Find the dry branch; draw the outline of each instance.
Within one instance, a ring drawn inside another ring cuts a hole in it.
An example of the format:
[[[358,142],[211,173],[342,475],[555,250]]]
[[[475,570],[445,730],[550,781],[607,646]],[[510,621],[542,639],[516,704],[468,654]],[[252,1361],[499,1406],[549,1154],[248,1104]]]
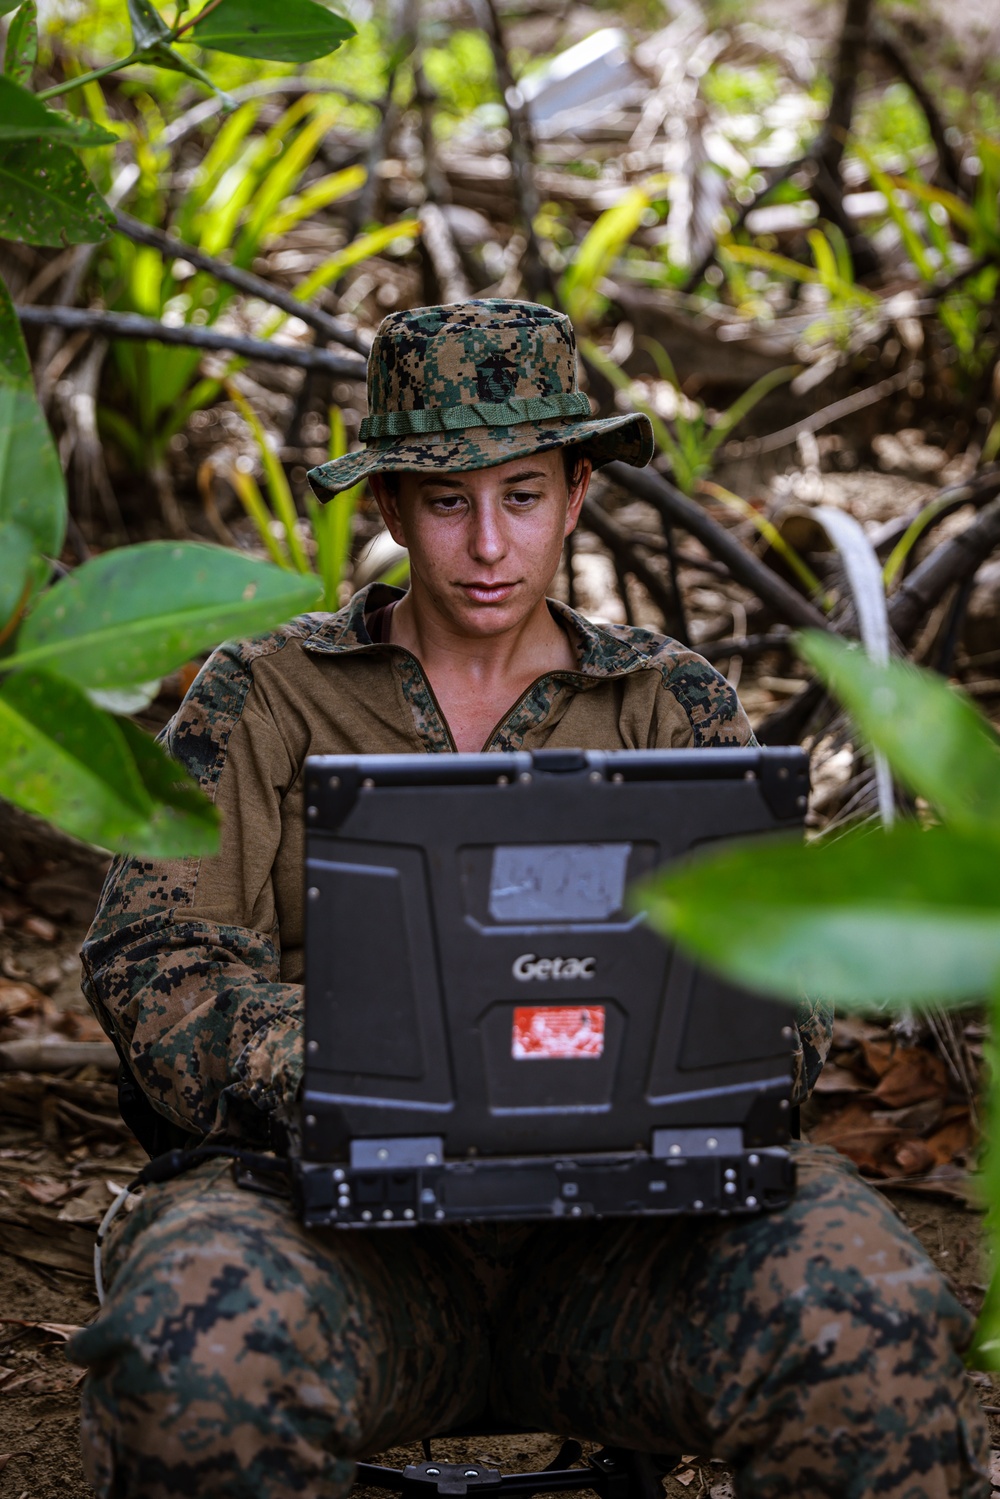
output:
[[[584,502],[581,514],[581,522],[598,537],[608,549],[623,573],[631,573],[644,588],[670,627],[678,612],[676,600],[662,578],[640,555],[625,530],[592,499],[588,497]],[[622,601],[627,602],[627,594]]]
[[[366,361],[313,348],[293,346],[222,333],[217,330],[187,324],[175,326],[138,315],[59,306],[18,306],[16,310],[21,322],[28,326],[48,326],[72,331],[83,330],[95,331],[108,338],[124,338],[228,352],[257,361],[312,370],[321,370],[343,379],[366,380]]]
[[[638,469],[617,461],[606,466],[603,471],[607,477],[624,489],[654,506],[667,526],[678,526],[698,539],[712,555],[725,564],[733,578],[754,593],[785,621],[798,627],[830,630],[830,624],[819,610],[761,561],[705,511],[652,469]]]
[[[119,211],[116,215],[116,228],[132,241],[155,248],[168,259],[180,259],[249,295],[268,302],[304,322],[329,341],[337,343],[363,356],[367,356],[369,345],[355,330],[320,309],[303,302],[258,276],[227,264],[191,245]]]

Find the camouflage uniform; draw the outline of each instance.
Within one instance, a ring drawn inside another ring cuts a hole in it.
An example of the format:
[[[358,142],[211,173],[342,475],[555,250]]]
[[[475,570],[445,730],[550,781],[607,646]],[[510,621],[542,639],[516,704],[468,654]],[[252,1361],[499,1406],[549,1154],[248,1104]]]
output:
[[[107,1250],[108,1301],[96,1323],[72,1340],[70,1355],[88,1368],[83,1400],[84,1464],[99,1494],[117,1499],[285,1499],[345,1494],[355,1457],[485,1414],[643,1449],[711,1452],[733,1463],[740,1496],[883,1495],[890,1499],[988,1495],[985,1424],[960,1363],[971,1322],[913,1238],[839,1157],[802,1148],[798,1194],[786,1210],[759,1218],[423,1228],[393,1233],[306,1233],[286,1201],[240,1191],[225,1164],[212,1163],[145,1193]],[[162,864],[117,860],[84,952],[88,997],[159,1112],[197,1137],[260,1145],[292,1110],[301,1072],[301,769],[307,753],[450,751],[454,745],[418,660],[397,646],[372,642],[365,619],[393,594],[374,587],[334,617],[305,617],[262,639],[222,647],[201,672],[165,737],[170,752],[194,773],[225,814],[220,856]],[[327,468],[325,483],[336,491],[373,466],[476,467],[511,456],[511,445],[595,440],[595,458],[643,452],[644,428],[613,418],[603,425],[529,403],[576,391],[565,370],[571,336],[563,319],[516,303],[400,314],[395,345],[376,348],[371,410],[386,415],[385,387],[418,368],[428,372],[447,424],[460,421],[454,370],[469,376],[463,399],[489,422],[472,436],[372,433],[368,451]],[[748,743],[750,726],[726,681],[694,653],[647,631],[594,625],[552,604],[576,651],[578,669],[544,674],[493,730],[486,748],[627,748]],[[829,1016],[816,1007],[800,1019],[799,1095],[814,1079],[829,1041]],[[536,394],[520,385],[499,413],[513,337]],[[477,373],[434,341],[456,319]],[[424,410],[404,378],[393,409]],[[498,305],[502,339],[490,350],[488,321]]]

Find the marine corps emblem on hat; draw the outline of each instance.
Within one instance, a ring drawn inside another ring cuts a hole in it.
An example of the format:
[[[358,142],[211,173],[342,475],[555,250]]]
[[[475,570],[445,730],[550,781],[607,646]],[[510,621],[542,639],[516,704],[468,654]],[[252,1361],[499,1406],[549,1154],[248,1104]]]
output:
[[[455,472],[489,467],[539,451],[578,444],[596,468],[616,458],[641,467],[654,455],[653,435],[648,418],[640,413],[593,418],[589,400],[578,388],[575,335],[569,318],[535,303],[497,299],[482,299],[393,313],[380,324],[369,358],[367,384],[369,413],[359,429],[364,448],[309,471],[309,480],[317,494],[325,499],[376,472],[410,470]]]

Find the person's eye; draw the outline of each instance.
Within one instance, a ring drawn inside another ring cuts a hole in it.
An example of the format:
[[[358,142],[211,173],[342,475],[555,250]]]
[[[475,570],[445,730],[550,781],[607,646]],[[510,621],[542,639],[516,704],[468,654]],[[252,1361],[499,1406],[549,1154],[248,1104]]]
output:
[[[506,497],[508,504],[512,504],[516,508],[527,508],[538,501],[540,497],[538,493],[533,491],[522,490],[510,492]]]
[[[435,510],[442,513],[454,514],[463,506],[464,501],[461,496],[450,494],[444,494],[431,497],[430,503]]]

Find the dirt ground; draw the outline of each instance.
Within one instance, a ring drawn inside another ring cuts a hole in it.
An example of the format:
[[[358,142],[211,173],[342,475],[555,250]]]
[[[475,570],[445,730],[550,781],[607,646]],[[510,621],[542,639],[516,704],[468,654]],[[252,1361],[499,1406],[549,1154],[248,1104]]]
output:
[[[92,1493],[83,1476],[78,1447],[78,1371],[67,1362],[63,1345],[71,1329],[97,1316],[91,1269],[93,1234],[115,1191],[145,1159],[115,1118],[110,1072],[92,1068],[56,1074],[0,1072],[0,1385],[0,1499],[85,1499]],[[43,1014],[23,1017],[22,1037],[33,1024],[94,1038],[79,988],[78,950],[84,923],[70,920],[32,930],[32,913],[14,904],[4,908],[14,916],[0,933],[0,1003],[21,985],[47,993]],[[983,1294],[982,1219],[963,1199],[910,1191],[890,1193],[894,1206],[952,1282],[961,1300],[975,1311]],[[509,1471],[536,1471],[552,1459],[560,1444],[555,1436],[529,1435],[435,1443],[435,1459],[482,1462]],[[733,1489],[724,1467],[687,1454],[664,1484],[666,1495],[727,1499]],[[978,1383],[1000,1449],[1000,1383],[980,1375],[969,1375]],[[393,1464],[422,1460],[419,1448],[396,1449],[382,1459]]]

